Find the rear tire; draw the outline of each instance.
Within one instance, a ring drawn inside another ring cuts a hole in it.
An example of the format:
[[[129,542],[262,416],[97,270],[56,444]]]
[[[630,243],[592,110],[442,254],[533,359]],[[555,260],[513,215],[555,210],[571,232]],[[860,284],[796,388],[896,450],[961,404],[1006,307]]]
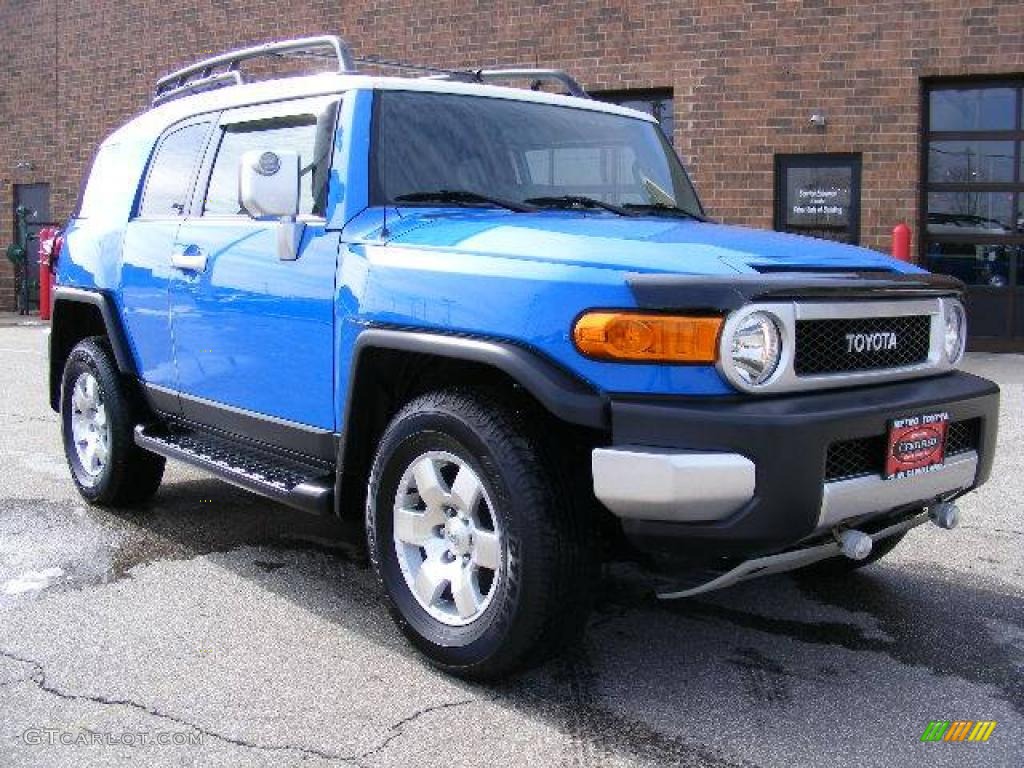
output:
[[[134,441],[134,427],[139,420],[140,410],[123,383],[106,340],[102,337],[92,337],[82,341],[73,348],[65,365],[61,388],[60,413],[65,454],[77,490],[89,503],[102,506],[130,506],[147,500],[157,491],[163,476],[166,459],[139,448]]]
[[[546,459],[518,413],[499,399],[472,391],[448,390],[422,396],[407,404],[390,422],[381,440],[370,476],[366,517],[369,553],[396,623],[413,644],[436,665],[455,675],[476,679],[492,679],[540,662],[580,634],[589,607],[590,561],[586,530],[575,501],[567,491],[554,462]]]

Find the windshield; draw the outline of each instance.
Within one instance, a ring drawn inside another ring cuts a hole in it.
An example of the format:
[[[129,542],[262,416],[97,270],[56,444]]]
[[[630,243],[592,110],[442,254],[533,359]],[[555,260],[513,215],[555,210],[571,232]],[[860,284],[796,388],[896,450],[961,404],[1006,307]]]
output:
[[[656,124],[640,119],[583,109],[504,99],[422,92],[384,91],[377,93],[371,198],[374,204],[407,204],[417,198],[443,190],[473,193],[516,203],[543,198],[585,197],[615,205],[677,207],[696,216],[703,214],[699,200],[680,162]],[[474,204],[465,198],[461,204]]]

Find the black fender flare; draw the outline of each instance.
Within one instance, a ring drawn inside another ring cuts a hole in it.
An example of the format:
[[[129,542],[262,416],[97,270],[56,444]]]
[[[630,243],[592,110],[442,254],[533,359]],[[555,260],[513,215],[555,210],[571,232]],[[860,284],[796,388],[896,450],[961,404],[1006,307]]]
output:
[[[100,290],[59,286],[54,289],[53,308],[53,324],[57,318],[57,311],[61,303],[70,302],[89,304],[98,308],[106,328],[107,336],[111,345],[119,371],[125,374],[135,375],[137,371],[133,357],[112,297]]]
[[[602,393],[560,365],[534,351],[513,343],[481,337],[461,336],[415,330],[368,328],[358,335],[353,352],[350,382],[346,399],[344,424],[348,424],[352,414],[354,385],[357,380],[361,355],[368,349],[384,349],[424,354],[482,364],[503,372],[528,392],[555,417],[569,423],[597,429],[607,429],[610,424],[608,400]]]
[[[346,466],[346,454],[351,458],[352,441],[361,439],[351,428],[358,404],[354,402],[364,353],[371,350],[416,353],[487,366],[503,373],[520,386],[557,419],[577,426],[606,431],[610,429],[610,407],[608,399],[604,394],[557,363],[537,352],[520,345],[497,339],[392,328],[368,327],[359,334],[355,343],[351,360],[351,373],[344,408],[344,420],[340,437],[335,494],[337,514],[343,514],[342,501],[354,480],[365,489],[365,478],[345,474],[353,468]]]
[[[98,311],[119,372],[126,375],[137,377],[137,368],[113,299],[108,293],[95,289],[88,289],[66,286],[57,286],[53,291],[51,325],[48,344],[51,405],[56,409],[54,402],[54,393],[59,391],[59,384],[63,371],[60,358],[66,355],[71,349],[64,349],[68,332],[62,327],[63,308],[73,304],[94,306]]]

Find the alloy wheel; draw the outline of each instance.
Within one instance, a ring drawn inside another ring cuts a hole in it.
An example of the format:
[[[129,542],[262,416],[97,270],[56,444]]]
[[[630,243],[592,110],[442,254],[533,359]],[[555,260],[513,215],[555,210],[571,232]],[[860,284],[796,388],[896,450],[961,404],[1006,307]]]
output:
[[[79,375],[73,386],[71,400],[71,423],[72,437],[78,459],[82,469],[90,479],[95,481],[103,472],[109,459],[110,441],[110,428],[101,389],[97,380],[93,374],[87,371]]]
[[[416,601],[435,619],[449,626],[464,626],[476,621],[487,609],[496,594],[503,569],[503,544],[500,526],[493,506],[481,479],[467,462],[448,452],[432,451],[420,455],[410,463],[399,482],[393,509],[394,544],[403,576]]]

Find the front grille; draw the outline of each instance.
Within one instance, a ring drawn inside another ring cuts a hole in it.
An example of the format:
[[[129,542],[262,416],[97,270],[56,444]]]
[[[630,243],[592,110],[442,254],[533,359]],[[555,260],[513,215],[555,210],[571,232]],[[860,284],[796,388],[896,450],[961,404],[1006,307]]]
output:
[[[794,370],[798,376],[805,376],[898,368],[925,362],[929,357],[931,319],[928,315],[879,318],[801,320],[796,322],[796,347]],[[888,343],[892,337],[887,334],[895,334],[895,344]],[[874,333],[887,335],[873,338]]]
[[[947,435],[946,446],[946,456],[953,456],[977,449],[979,444],[980,428],[980,419],[975,418],[950,424]]]
[[[886,435],[880,435],[833,443],[828,450],[826,465],[825,481],[829,482],[863,476],[883,473],[886,447]]]
[[[826,461],[825,482],[831,482],[865,476],[884,474],[884,469],[887,434],[832,443],[829,447]],[[946,443],[946,456],[950,457],[978,449],[980,433],[980,420],[976,418],[949,424]]]

